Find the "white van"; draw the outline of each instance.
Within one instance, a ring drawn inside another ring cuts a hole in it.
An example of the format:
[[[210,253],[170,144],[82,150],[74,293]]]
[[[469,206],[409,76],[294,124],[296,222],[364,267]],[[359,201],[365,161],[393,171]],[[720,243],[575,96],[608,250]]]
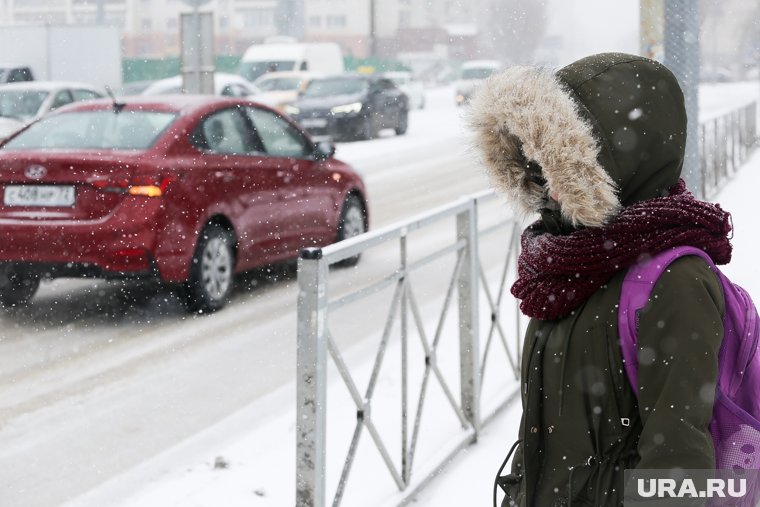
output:
[[[463,63],[461,74],[455,85],[455,96],[456,104],[460,106],[467,103],[475,89],[487,78],[492,74],[501,69],[501,62],[493,60],[472,60]]]
[[[265,73],[273,71],[305,71],[327,75],[344,73],[344,62],[340,47],[337,43],[309,43],[287,42],[273,42],[253,45],[245,51],[238,68],[238,74],[252,82]]]

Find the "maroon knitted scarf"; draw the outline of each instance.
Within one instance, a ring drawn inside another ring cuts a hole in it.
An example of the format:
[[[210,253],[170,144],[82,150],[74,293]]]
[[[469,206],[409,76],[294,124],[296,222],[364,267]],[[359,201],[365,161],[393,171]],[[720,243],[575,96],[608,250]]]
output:
[[[583,303],[618,271],[627,268],[638,260],[666,249],[679,246],[701,247],[718,265],[730,262],[732,248],[728,236],[732,228],[730,215],[718,205],[697,200],[687,189],[683,180],[679,180],[667,196],[638,202],[624,208],[613,222],[605,226],[578,230],[566,235],[547,234],[539,220],[524,231],[521,240],[522,249],[518,263],[518,278],[511,289],[512,294],[522,301],[520,307],[524,315],[543,320],[552,320],[566,316]]]

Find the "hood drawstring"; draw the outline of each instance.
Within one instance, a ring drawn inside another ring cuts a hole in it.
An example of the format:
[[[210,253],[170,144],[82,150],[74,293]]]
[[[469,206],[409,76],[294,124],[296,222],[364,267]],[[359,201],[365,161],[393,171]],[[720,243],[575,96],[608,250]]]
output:
[[[501,473],[505,467],[513,453],[516,449],[518,445],[523,441],[520,439],[513,444],[508,453],[502,464],[498,470],[494,481],[493,490],[493,507],[497,507],[497,495],[499,480],[501,477]]]
[[[580,315],[584,308],[586,303],[585,302],[577,309],[576,309],[570,324],[568,333],[567,334],[564,346],[560,376],[559,405],[559,417],[561,417],[563,413],[564,387],[565,387],[565,377],[567,361],[567,357],[569,349],[570,340],[575,326]]]

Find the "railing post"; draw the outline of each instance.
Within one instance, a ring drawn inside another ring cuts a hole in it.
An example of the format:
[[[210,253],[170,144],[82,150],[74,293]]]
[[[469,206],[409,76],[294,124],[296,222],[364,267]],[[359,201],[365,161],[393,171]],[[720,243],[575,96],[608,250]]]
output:
[[[478,310],[479,283],[478,272],[479,268],[477,212],[477,199],[471,199],[469,208],[457,215],[457,240],[466,240],[466,246],[462,254],[462,263],[458,283],[459,309],[461,400],[463,412],[477,433],[481,427],[479,395],[480,391],[479,336]]]
[[[322,259],[322,251],[318,248],[308,248],[303,250],[298,260],[298,281],[299,289],[297,311],[297,376],[296,461],[296,507],[325,507],[326,408],[327,312],[326,303],[328,267]]]

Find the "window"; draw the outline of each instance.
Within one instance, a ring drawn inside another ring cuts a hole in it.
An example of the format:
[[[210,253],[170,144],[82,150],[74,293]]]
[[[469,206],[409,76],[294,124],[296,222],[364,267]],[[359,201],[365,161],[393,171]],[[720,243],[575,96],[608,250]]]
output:
[[[167,30],[170,32],[176,32],[178,29],[178,22],[177,18],[171,18],[167,19]]]
[[[245,85],[238,83],[231,83],[224,87],[221,93],[222,96],[243,97],[252,94],[252,90],[248,89]]]
[[[309,19],[309,26],[314,28],[318,28],[321,27],[322,23],[322,17],[320,16],[310,16]]]
[[[261,8],[257,9],[248,9],[239,11],[242,19],[243,25],[246,28],[261,28],[274,27],[275,11],[273,8]]]
[[[74,101],[90,100],[95,99],[102,96],[90,90],[76,89],[71,91]]]
[[[175,118],[174,113],[139,111],[129,110],[116,113],[111,109],[95,111],[80,111],[64,113],[44,117],[4,145],[2,149],[15,150],[38,149],[85,149],[140,150],[149,148]]]
[[[152,22],[150,18],[143,18],[141,21],[141,27],[142,31],[150,31],[152,27]]]
[[[23,82],[32,80],[32,74],[30,69],[26,67],[12,69],[9,73],[8,82]]]
[[[243,116],[237,108],[229,108],[217,112],[205,118],[191,137],[191,143],[197,147],[221,154],[243,154],[254,151],[250,131]]]
[[[51,106],[51,110],[56,109],[72,102],[73,102],[73,98],[68,90],[65,90],[58,93],[55,97]]]
[[[346,15],[327,15],[327,26],[331,28],[342,28],[346,26]]]
[[[311,146],[303,135],[289,123],[283,119],[267,111],[255,108],[248,108],[248,113],[262,143],[266,153],[274,156],[304,158],[310,155],[312,151]]]
[[[50,92],[33,90],[16,90],[0,87],[0,117],[6,117],[17,118],[26,121],[33,119],[37,114],[40,108],[49,95]]]

